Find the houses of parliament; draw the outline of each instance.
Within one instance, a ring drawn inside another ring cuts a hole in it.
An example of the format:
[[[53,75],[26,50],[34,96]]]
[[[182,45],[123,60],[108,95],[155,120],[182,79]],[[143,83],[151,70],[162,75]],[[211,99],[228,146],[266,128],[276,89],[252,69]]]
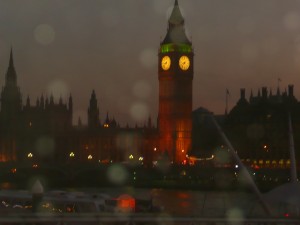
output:
[[[66,103],[61,99],[55,99],[51,96],[40,96],[34,104],[28,96],[24,105],[22,101],[22,94],[17,82],[18,77],[14,63],[13,54],[11,50],[8,68],[5,77],[5,83],[1,93],[0,132],[0,162],[12,161],[21,162],[29,160],[33,162],[52,162],[81,161],[101,162],[105,163],[135,161],[139,163],[149,163],[162,157],[166,157],[174,163],[182,163],[191,148],[192,116],[192,91],[193,69],[193,53],[192,44],[185,34],[184,19],[176,0],[168,22],[168,28],[166,36],[160,44],[158,59],[159,107],[157,126],[150,118],[145,126],[132,128],[119,126],[115,120],[107,117],[103,124],[99,121],[99,109],[95,91],[92,91],[87,112],[88,122],[87,126],[80,125],[72,126],[73,102],[72,95]]]
[[[51,96],[40,96],[34,104],[29,97],[23,103],[21,91],[17,83],[18,76],[14,63],[13,54],[11,50],[4,85],[1,92],[0,127],[0,162],[29,162],[36,163],[95,162],[99,163],[128,162],[149,165],[162,159],[166,159],[176,164],[184,164],[193,156],[200,158],[217,154],[220,148],[226,148],[210,119],[211,114],[207,109],[200,108],[193,111],[192,106],[193,98],[192,94],[194,70],[194,57],[192,43],[186,35],[184,19],[181,13],[177,0],[175,0],[173,10],[168,20],[168,28],[165,37],[161,42],[158,51],[158,81],[159,85],[158,114],[157,121],[150,118],[143,127],[120,127],[116,121],[107,116],[104,122],[100,124],[99,111],[96,93],[92,91],[87,112],[88,121],[87,125],[79,124],[75,127],[72,123],[73,115],[73,100],[71,95],[66,103],[61,99],[55,99]],[[291,84],[286,92],[279,89],[274,94],[264,86],[255,96],[251,90],[250,99],[246,99],[246,89],[241,89],[240,99],[230,112],[215,117],[222,127],[240,156],[243,160],[251,165],[263,167],[286,167],[290,164],[288,152],[289,145],[288,118],[290,112],[293,123],[295,146],[300,147],[300,104],[294,95],[293,87]]]

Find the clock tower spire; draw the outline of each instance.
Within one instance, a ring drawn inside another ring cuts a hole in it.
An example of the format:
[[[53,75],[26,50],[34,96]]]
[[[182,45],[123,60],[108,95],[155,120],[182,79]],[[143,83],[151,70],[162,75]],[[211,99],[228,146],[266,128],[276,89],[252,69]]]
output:
[[[185,159],[187,154],[191,147],[192,115],[192,91],[193,69],[193,50],[191,41],[187,38],[184,23],[184,19],[180,10],[179,5],[177,0],[175,0],[174,6],[168,22],[168,27],[166,36],[160,44],[158,59],[159,99],[158,125],[160,138],[160,151],[167,151],[168,154],[171,161],[175,163],[182,163]]]

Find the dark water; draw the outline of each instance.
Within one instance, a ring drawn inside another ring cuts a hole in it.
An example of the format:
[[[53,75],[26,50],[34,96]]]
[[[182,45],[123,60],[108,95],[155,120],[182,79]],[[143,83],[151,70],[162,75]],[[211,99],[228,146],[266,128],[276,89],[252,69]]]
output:
[[[254,194],[246,192],[226,192],[204,191],[177,190],[159,189],[141,189],[131,188],[113,189],[99,189],[81,190],[90,192],[105,193],[110,195],[113,197],[117,197],[121,195],[126,194],[139,198],[143,198],[147,199],[152,198],[155,206],[163,207],[163,212],[164,214],[188,216],[221,217],[227,216],[231,213],[239,213],[243,216],[254,215],[259,215],[262,213],[260,207],[257,207],[257,201]]]
[[[160,189],[144,189],[138,188],[127,187],[123,188],[95,188],[73,189],[69,189],[66,191],[85,192],[90,194],[94,193],[96,194],[100,193],[107,194],[112,197],[116,198],[124,194],[143,199],[152,199],[154,205],[163,208],[163,213],[171,216],[174,215],[181,216],[222,217],[230,215],[232,213],[245,217],[252,216],[263,216],[264,213],[259,205],[258,205],[256,196],[253,194],[248,192],[232,191],[208,191],[186,190]],[[8,182],[1,184],[1,189],[15,189],[15,186]],[[45,191],[51,191],[50,189]]]

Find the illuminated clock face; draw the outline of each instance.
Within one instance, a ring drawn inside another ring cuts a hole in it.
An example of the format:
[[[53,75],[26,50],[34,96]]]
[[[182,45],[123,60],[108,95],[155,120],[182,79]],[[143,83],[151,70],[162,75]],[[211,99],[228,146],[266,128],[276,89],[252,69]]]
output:
[[[181,56],[179,60],[179,65],[182,70],[188,70],[190,66],[190,61],[188,57],[186,56]]]
[[[169,69],[171,64],[171,60],[169,56],[164,56],[161,61],[161,66],[163,70],[168,70]]]

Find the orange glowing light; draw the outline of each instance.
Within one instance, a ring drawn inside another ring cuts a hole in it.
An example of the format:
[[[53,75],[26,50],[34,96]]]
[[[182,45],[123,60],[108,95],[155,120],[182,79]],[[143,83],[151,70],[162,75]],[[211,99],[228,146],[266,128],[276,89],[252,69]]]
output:
[[[135,210],[135,199],[129,195],[123,194],[125,195],[121,195],[117,200],[118,209],[122,212],[131,212]]]

